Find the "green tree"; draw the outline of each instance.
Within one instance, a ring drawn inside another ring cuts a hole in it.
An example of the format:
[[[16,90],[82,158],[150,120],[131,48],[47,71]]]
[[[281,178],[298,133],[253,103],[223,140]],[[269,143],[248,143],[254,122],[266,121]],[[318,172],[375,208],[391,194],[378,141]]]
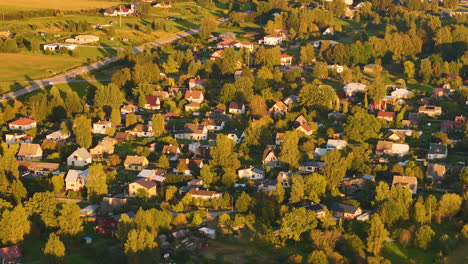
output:
[[[234,74],[237,69],[239,68],[240,60],[240,54],[233,48],[225,48],[222,54],[222,58],[219,61],[219,66],[222,74],[225,75],[230,74]]]
[[[216,138],[216,145],[211,151],[212,160],[211,163],[213,167],[229,168],[236,169],[240,167],[240,162],[237,157],[237,155],[234,151],[235,146],[235,142],[227,137],[226,135],[218,134]]]
[[[236,201],[235,205],[238,212],[244,213],[249,211],[253,206],[253,200],[251,196],[244,192],[243,191]]]
[[[158,160],[156,164],[156,167],[164,169],[166,169],[170,168],[170,164],[169,160],[166,155],[161,155]]]
[[[435,235],[435,233],[431,228],[430,226],[426,225],[422,226],[416,231],[415,236],[414,242],[415,246],[416,246],[424,250],[428,248],[432,241]]]
[[[236,94],[236,87],[231,83],[225,83],[221,89],[220,93],[220,97],[219,101],[222,103],[226,103],[231,101],[235,98]]]
[[[159,137],[160,135],[164,133],[165,129],[165,122],[164,118],[161,114],[157,114],[152,117],[152,124],[153,132],[155,137]]]
[[[327,256],[325,252],[321,250],[315,250],[308,256],[307,261],[307,263],[312,264],[328,264],[329,262]]]
[[[430,59],[426,58],[426,59],[421,60],[419,74],[422,79],[423,82],[425,83],[429,83],[432,77],[433,73],[432,65]]]
[[[117,126],[121,125],[121,116],[120,109],[118,108],[112,108],[111,115],[111,121],[113,126]]]
[[[299,95],[300,103],[305,106],[313,107],[318,108],[322,108],[326,110],[330,110],[333,109],[333,105],[337,102],[338,98],[335,91],[331,86],[325,85],[305,84],[301,89]]]
[[[91,127],[91,120],[87,118],[87,117],[83,115],[75,119],[73,125],[73,131],[75,135],[76,141],[80,146],[87,149],[91,146],[92,142]]]
[[[291,178],[292,185],[291,188],[291,194],[289,202],[291,203],[295,203],[301,201],[304,197],[304,190],[305,188],[304,183],[304,179],[299,175],[293,175]]]
[[[25,208],[31,215],[35,215],[39,216],[42,222],[46,228],[53,228],[57,226],[57,215],[58,211],[57,207],[58,203],[54,196],[53,192],[36,192],[25,204]]]
[[[378,119],[374,116],[366,113],[364,109],[358,108],[353,107],[354,114],[348,118],[347,123],[345,127],[345,132],[348,136],[349,140],[357,142],[362,143],[369,139],[374,138],[378,138],[381,127],[381,124]]]
[[[451,221],[451,219],[460,209],[462,203],[462,199],[458,194],[452,193],[447,193],[442,196],[442,197],[439,203],[438,209],[438,213],[439,213],[441,217],[449,217]]]
[[[281,182],[278,181],[276,185],[276,190],[275,188],[274,195],[276,200],[278,204],[280,204],[284,201],[285,195],[285,190]]]
[[[236,180],[237,176],[237,175],[234,169],[226,168],[227,169],[223,169],[224,173],[222,179],[222,181],[225,186],[229,188],[233,187],[234,184]]]
[[[457,9],[459,5],[459,1],[457,0],[444,0],[444,3],[443,1],[444,6],[445,6],[450,9]]]
[[[204,16],[206,17],[202,18],[200,28],[200,32],[199,34],[201,39],[206,40],[204,39],[208,39],[212,32],[216,30],[218,24],[216,18],[212,16]]]
[[[299,143],[299,136],[297,131],[286,131],[288,132],[284,133],[279,160],[280,161],[285,164],[290,168],[293,169],[298,168],[301,160],[301,154],[298,147]]]
[[[179,71],[180,65],[176,60],[174,57],[175,56],[170,55],[168,58],[168,59],[162,66],[165,72],[165,73],[169,74],[173,73],[177,73]]]
[[[95,202],[98,202],[102,197],[108,193],[108,187],[106,181],[107,177],[102,164],[98,163],[95,163],[89,166],[89,174],[86,178],[87,181],[86,186],[87,190],[88,200]]]
[[[135,114],[134,113],[130,113],[126,115],[125,119],[126,123],[126,127],[129,127],[137,123],[137,118]]]
[[[341,181],[344,177],[347,169],[346,164],[346,157],[342,156],[339,150],[332,150],[327,152],[323,159],[325,163],[325,167],[323,173],[327,181],[327,186],[330,191],[334,194],[339,193],[338,186]]]
[[[314,77],[321,79],[327,78],[328,76],[328,66],[326,62],[319,62],[321,61],[317,62],[316,63],[314,67],[313,72]]]
[[[23,241],[25,236],[29,234],[31,229],[31,223],[28,218],[28,214],[21,204],[11,210],[7,210],[3,211],[0,221],[0,240],[3,245],[10,244],[17,244]]]
[[[424,198],[421,196],[420,196],[417,201],[414,205],[414,210],[413,217],[415,222],[419,224],[424,224],[427,218],[426,207],[424,203]]]
[[[315,49],[311,44],[307,44],[307,45],[301,47],[300,50],[300,60],[302,64],[307,65],[313,63],[315,60]]]
[[[58,225],[59,229],[57,233],[65,237],[70,238],[75,236],[80,233],[83,229],[83,225],[82,220],[80,214],[80,208],[77,204],[73,203],[64,203],[61,208],[59,212],[59,216],[57,217]]]
[[[216,175],[213,171],[212,173],[211,166],[207,164],[203,166],[200,171],[200,179],[202,179],[204,188],[205,187],[208,188],[215,182],[216,178]]]
[[[128,233],[128,237],[124,245],[124,253],[126,254],[129,263],[134,263],[155,262],[156,260],[154,255],[154,251],[157,246],[154,235],[145,229],[133,229]]]
[[[51,233],[47,242],[44,247],[43,252],[47,259],[47,263],[62,263],[63,259],[65,256],[65,246],[62,241],[61,241],[59,236],[54,233]]]
[[[31,41],[31,50],[33,53],[37,53],[40,52],[40,42],[37,38],[33,38]]]
[[[305,187],[305,198],[311,200],[316,203],[320,202],[320,197],[321,197],[325,194],[326,190],[327,184],[326,178],[322,175],[317,173],[313,173],[313,174],[306,176],[304,181]]]
[[[409,79],[413,79],[415,74],[415,67],[413,62],[411,61],[405,61],[403,64],[404,68],[404,72],[408,80]]]
[[[367,250],[375,256],[379,256],[384,243],[386,239],[389,234],[381,220],[379,215],[378,214],[374,214],[371,219],[370,224],[370,228],[368,233],[367,244]]]
[[[292,239],[295,241],[300,241],[301,234],[308,231],[313,229],[317,226],[317,222],[316,217],[314,212],[301,207],[302,208],[294,208],[288,213],[283,216],[278,222],[280,225],[279,236],[285,239]]]
[[[171,185],[167,187],[165,191],[165,201],[169,202],[170,201],[174,198],[176,193],[177,193],[178,190],[176,186],[172,185]]]
[[[126,241],[128,237],[128,234],[131,230],[135,228],[135,224],[132,218],[131,218],[125,213],[123,214],[122,214],[120,219],[119,222],[118,229],[116,233],[116,237],[120,240],[118,241]]]

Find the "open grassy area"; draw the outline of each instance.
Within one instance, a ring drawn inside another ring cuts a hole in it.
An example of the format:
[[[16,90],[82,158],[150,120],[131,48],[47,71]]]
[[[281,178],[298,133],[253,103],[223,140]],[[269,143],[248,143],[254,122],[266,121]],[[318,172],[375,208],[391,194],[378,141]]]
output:
[[[384,257],[388,259],[393,263],[408,263],[427,264],[434,263],[434,259],[436,258],[436,254],[432,249],[425,250],[417,249],[413,247],[409,248],[403,248],[395,242],[388,242],[384,244]]]
[[[82,10],[98,8],[105,8],[117,5],[120,3],[118,2],[107,1],[89,0],[76,0],[72,1],[54,0],[42,1],[44,0],[18,0],[14,1],[0,1],[0,9],[5,10],[17,10],[44,9],[74,10]]]

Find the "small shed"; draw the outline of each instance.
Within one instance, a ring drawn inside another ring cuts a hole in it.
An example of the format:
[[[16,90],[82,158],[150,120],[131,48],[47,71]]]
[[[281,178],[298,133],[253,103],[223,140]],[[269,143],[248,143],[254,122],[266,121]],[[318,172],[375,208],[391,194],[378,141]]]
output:
[[[199,232],[200,232],[208,237],[212,239],[215,239],[216,237],[216,231],[213,229],[207,227],[203,227],[199,229],[198,228]]]
[[[87,244],[91,244],[92,242],[92,238],[88,236],[84,236],[86,237],[83,237],[84,242]]]

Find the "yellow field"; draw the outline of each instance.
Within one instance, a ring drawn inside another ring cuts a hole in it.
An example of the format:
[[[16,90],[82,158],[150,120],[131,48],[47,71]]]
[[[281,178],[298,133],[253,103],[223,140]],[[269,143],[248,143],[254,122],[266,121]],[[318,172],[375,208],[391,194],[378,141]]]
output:
[[[14,54],[0,53],[0,72],[0,81],[19,81],[43,78],[62,72],[68,69],[73,68],[86,62],[85,58],[58,55],[54,56],[37,54]]]
[[[105,8],[118,5],[120,2],[103,1],[89,0],[46,0],[48,1],[40,0],[20,0],[10,1],[2,0],[0,3],[0,9],[4,8],[7,9],[50,9],[71,10],[75,10],[101,8]]]

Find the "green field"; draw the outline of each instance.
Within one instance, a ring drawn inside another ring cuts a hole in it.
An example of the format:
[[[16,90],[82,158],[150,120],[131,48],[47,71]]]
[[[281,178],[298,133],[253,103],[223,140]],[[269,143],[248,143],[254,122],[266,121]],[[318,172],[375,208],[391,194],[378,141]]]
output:
[[[54,0],[43,1],[41,0],[18,0],[14,1],[0,1],[0,9],[10,11],[10,10],[17,11],[37,9],[43,9],[76,10],[82,10],[98,8],[105,8],[117,5],[120,3],[118,2],[107,1],[89,0],[76,0],[72,1]]]

